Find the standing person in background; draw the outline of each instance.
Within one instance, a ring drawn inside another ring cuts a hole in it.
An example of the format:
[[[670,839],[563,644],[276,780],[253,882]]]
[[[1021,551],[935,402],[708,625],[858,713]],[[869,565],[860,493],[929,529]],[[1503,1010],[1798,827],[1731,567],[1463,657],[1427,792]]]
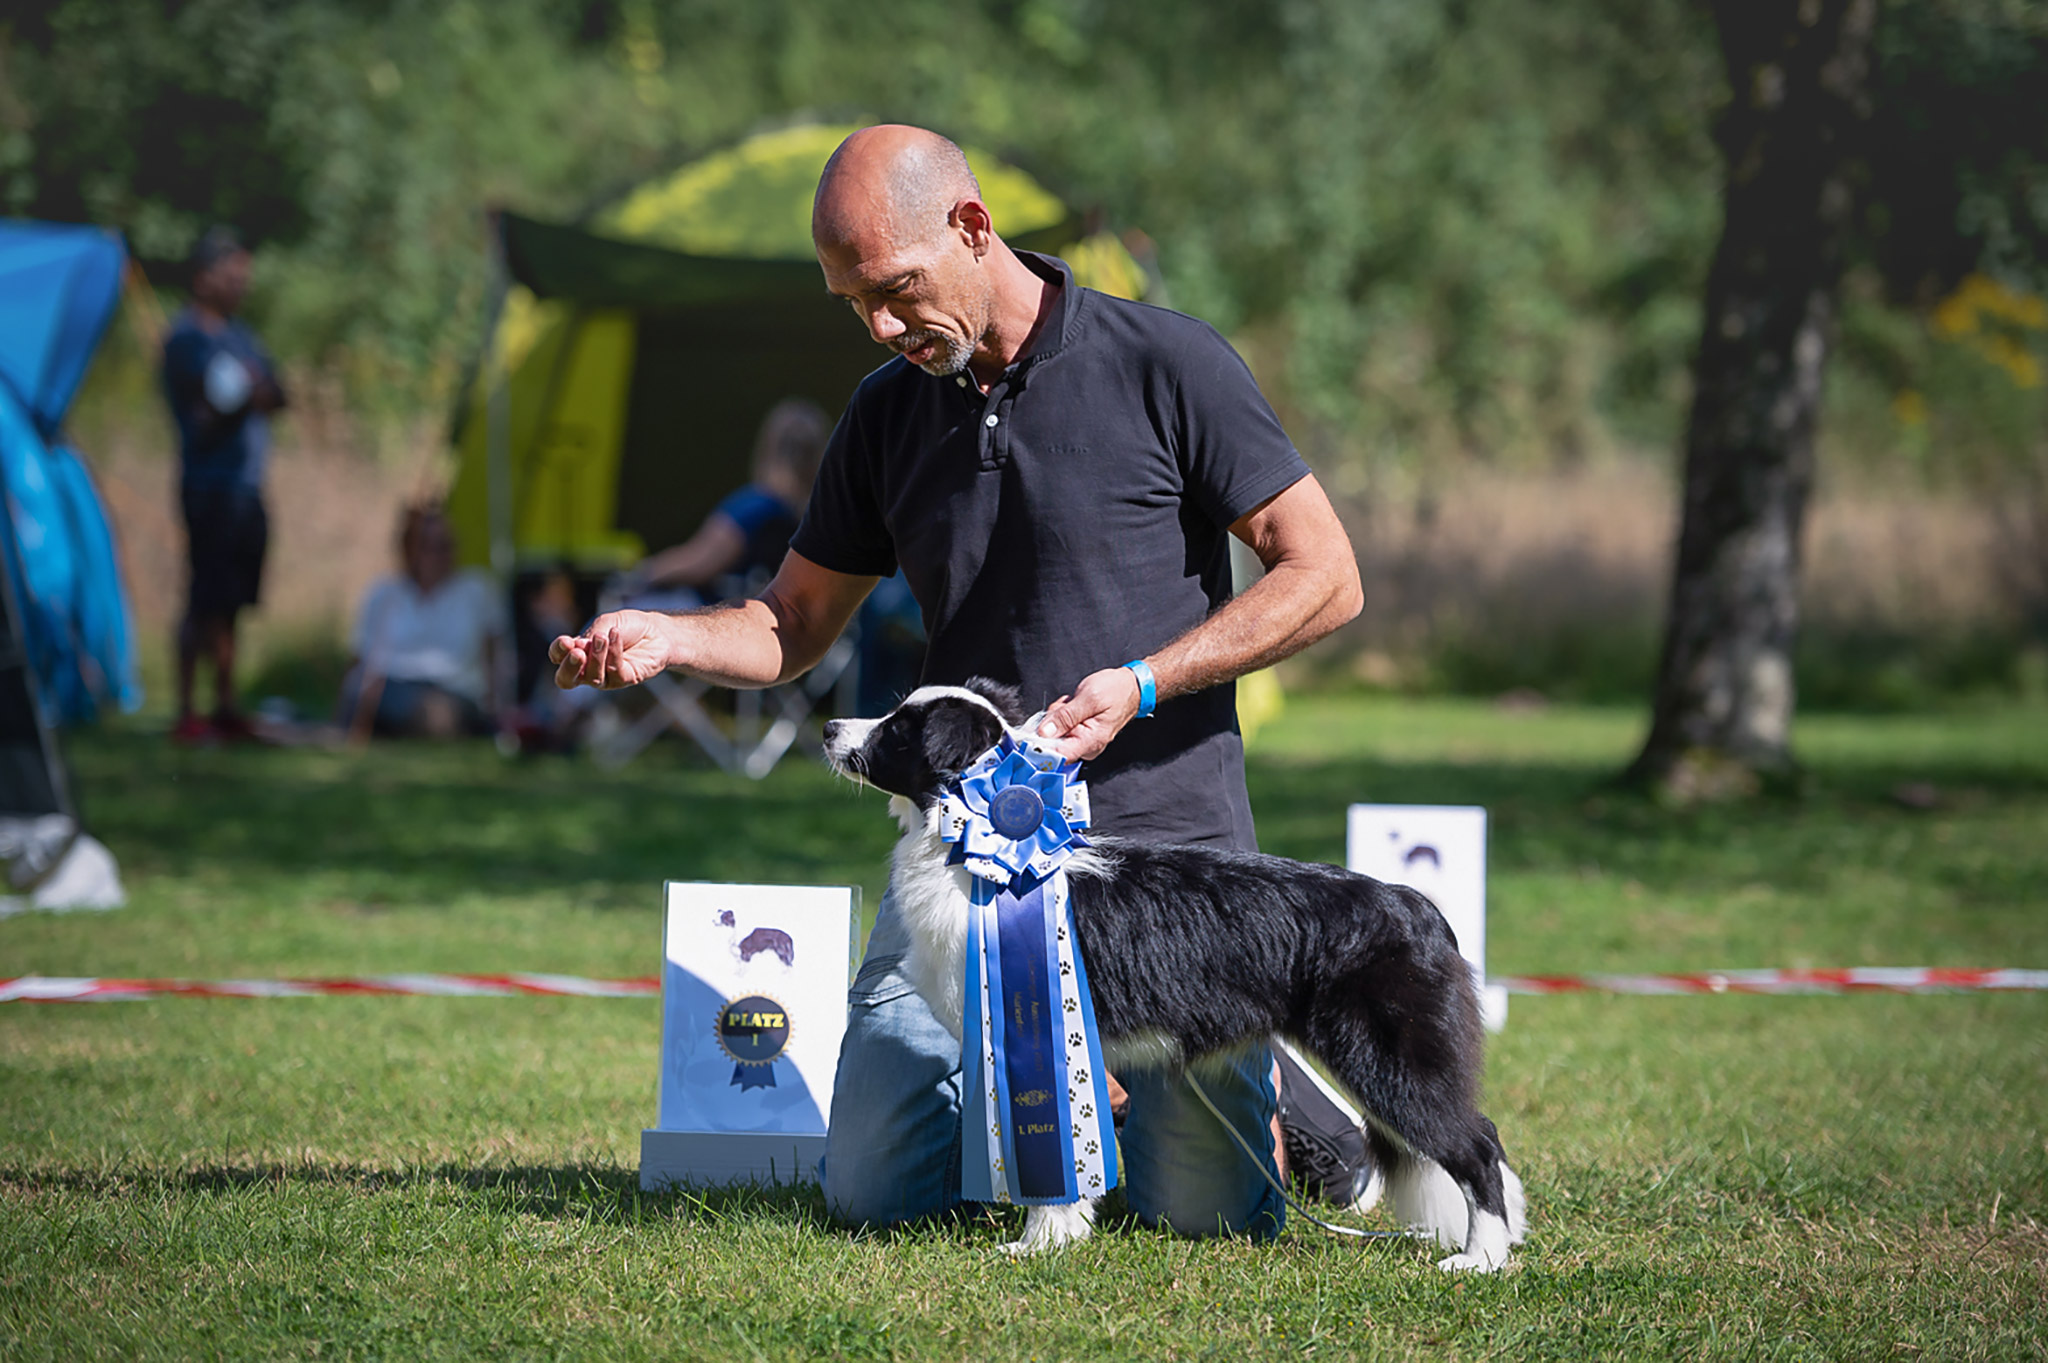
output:
[[[191,300],[173,322],[164,342],[162,376],[165,395],[179,435],[181,455],[180,502],[188,540],[188,606],[177,636],[178,717],[172,735],[178,742],[247,738],[251,730],[237,703],[233,677],[239,612],[258,603],[269,530],[261,491],[269,449],[269,415],[285,406],[286,398],[270,360],[247,326],[236,320],[249,286],[251,256],[230,229],[209,229],[193,250]],[[209,720],[194,710],[195,679],[202,655],[212,663],[215,708]]]

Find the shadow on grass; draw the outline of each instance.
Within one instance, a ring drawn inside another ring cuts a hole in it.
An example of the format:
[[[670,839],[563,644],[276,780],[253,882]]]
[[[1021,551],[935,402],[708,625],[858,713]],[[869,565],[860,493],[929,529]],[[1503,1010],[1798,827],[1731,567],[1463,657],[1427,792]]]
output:
[[[387,1167],[306,1162],[253,1165],[200,1165],[171,1169],[120,1167],[65,1169],[0,1166],[0,1187],[24,1191],[58,1191],[107,1200],[174,1195],[235,1196],[294,1187],[333,1187],[368,1193],[400,1193],[429,1188],[458,1190],[490,1208],[520,1215],[608,1224],[632,1224],[674,1220],[778,1222],[821,1230],[844,1230],[827,1215],[821,1191],[813,1184],[738,1184],[643,1191],[637,1171],[599,1162],[540,1165]]]
[[[167,1197],[236,1197],[315,1187],[370,1194],[404,1194],[425,1190],[456,1190],[482,1211],[606,1226],[642,1226],[673,1222],[770,1225],[864,1241],[926,1240],[935,1236],[994,1247],[1012,1242],[1023,1229],[1024,1209],[966,1204],[936,1215],[886,1227],[853,1227],[832,1217],[817,1184],[740,1183],[646,1191],[636,1171],[608,1162],[526,1165],[382,1167],[356,1164],[303,1162],[250,1165],[217,1164],[155,1169],[116,1166],[94,1169],[0,1166],[0,1189],[22,1192],[59,1192],[108,1202]],[[1118,1188],[1099,1203],[1096,1226],[1114,1236],[1182,1238],[1141,1221]],[[1370,1250],[1412,1254],[1417,1241],[1397,1233],[1346,1242]],[[1314,1226],[1290,1215],[1295,1234],[1321,1235]]]

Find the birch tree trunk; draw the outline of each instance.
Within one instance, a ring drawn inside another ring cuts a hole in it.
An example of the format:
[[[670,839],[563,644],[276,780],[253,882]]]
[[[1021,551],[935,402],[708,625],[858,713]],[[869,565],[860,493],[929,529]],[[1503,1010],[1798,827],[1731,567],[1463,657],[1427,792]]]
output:
[[[1682,523],[1649,737],[1628,775],[1680,799],[1741,795],[1796,773],[1790,745],[1802,529],[1814,474],[1814,443],[1825,370],[1834,337],[1844,242],[1854,206],[1855,138],[1864,110],[1876,0],[1715,0],[1714,6],[1732,97],[1718,134],[1725,165],[1724,228],[1706,286],[1702,336],[1694,365],[1695,393],[1686,433]]]

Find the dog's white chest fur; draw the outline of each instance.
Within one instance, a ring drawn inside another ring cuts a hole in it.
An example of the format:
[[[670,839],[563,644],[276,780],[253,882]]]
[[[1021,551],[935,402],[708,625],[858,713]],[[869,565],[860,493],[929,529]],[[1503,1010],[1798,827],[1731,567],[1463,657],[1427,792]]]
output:
[[[895,795],[889,807],[905,830],[892,855],[891,887],[896,907],[910,938],[904,971],[940,1023],[957,1039],[962,1033],[965,951],[970,912],[969,873],[963,865],[947,865],[947,848],[938,831],[939,811],[920,812],[911,800]]]
[[[966,947],[971,915],[971,875],[964,865],[949,863],[950,849],[939,833],[941,813],[938,805],[922,812],[908,798],[892,795],[889,808],[905,831],[892,853],[891,891],[909,939],[904,972],[940,1023],[957,1039],[962,1033]],[[1092,848],[1070,854],[1063,866],[1069,877],[1105,874],[1113,859]]]

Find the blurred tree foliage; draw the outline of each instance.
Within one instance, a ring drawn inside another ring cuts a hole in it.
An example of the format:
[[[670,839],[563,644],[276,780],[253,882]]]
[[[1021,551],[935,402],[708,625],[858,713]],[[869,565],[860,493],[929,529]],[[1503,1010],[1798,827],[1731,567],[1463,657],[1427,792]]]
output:
[[[1094,0],[900,0],[885,6],[778,0],[32,0],[0,23],[0,209],[119,225],[153,266],[168,266],[209,221],[232,220],[259,243],[258,322],[281,354],[338,369],[358,401],[403,411],[445,401],[481,321],[485,205],[570,217],[621,186],[770,120],[811,111],[922,122],[1012,155],[1064,193],[1150,235],[1174,304],[1209,318],[1250,345],[1304,443],[1342,487],[1350,470],[1454,448],[1515,461],[1569,457],[1617,442],[1672,447],[1681,419],[1701,285],[1719,223],[1713,117],[1726,98],[1710,17],[1694,0],[1197,0],[1151,5]],[[2039,294],[2048,166],[2048,5],[2039,0],[1886,0],[1867,193],[1839,384],[1863,414],[1847,428],[1891,448],[1946,447],[1985,420],[1978,382],[2038,432],[2040,391],[1920,322],[1974,274]],[[1952,415],[1943,401],[1942,366],[1967,370]],[[2000,321],[2016,344],[2039,353],[2045,333]]]

